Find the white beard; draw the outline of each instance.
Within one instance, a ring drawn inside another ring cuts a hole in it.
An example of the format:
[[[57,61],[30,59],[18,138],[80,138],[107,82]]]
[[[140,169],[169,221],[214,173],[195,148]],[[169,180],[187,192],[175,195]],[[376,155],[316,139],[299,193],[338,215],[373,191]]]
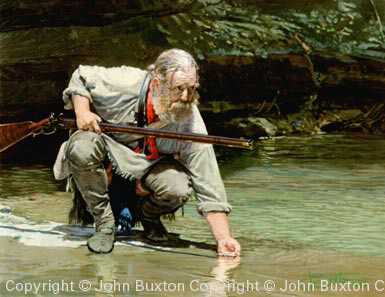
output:
[[[153,96],[153,104],[154,110],[157,115],[162,122],[170,123],[174,123],[179,122],[188,117],[192,114],[192,108],[195,103],[188,103],[176,102],[171,104],[170,106],[168,97],[159,96]]]

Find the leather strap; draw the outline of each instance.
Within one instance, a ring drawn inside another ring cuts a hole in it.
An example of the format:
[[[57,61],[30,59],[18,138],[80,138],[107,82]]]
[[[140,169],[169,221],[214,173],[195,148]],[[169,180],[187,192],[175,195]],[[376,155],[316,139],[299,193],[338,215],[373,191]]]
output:
[[[140,93],[139,91],[138,105],[138,109],[136,114],[135,115],[138,127],[143,127],[147,124],[146,107],[146,97],[150,80],[150,75],[148,72],[141,86]],[[138,147],[144,149],[144,140],[142,137],[138,142]]]
[[[146,115],[146,97],[150,80],[150,75],[148,72],[141,86],[141,88],[139,93],[138,104],[138,110],[135,116],[136,118],[138,128],[139,127],[143,127],[147,124]]]

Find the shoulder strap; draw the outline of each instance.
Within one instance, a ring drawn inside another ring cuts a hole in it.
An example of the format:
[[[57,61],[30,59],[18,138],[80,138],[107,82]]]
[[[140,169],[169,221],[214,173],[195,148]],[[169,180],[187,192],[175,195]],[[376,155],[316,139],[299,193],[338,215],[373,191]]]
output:
[[[143,127],[145,126],[147,121],[146,118],[146,96],[150,80],[150,76],[149,73],[147,73],[140,90],[138,101],[138,110],[135,116],[136,118],[138,128],[139,127]]]

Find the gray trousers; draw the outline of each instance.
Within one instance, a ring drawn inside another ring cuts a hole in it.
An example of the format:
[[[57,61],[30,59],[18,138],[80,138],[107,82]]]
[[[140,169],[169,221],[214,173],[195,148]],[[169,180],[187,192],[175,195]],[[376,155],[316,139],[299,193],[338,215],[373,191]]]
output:
[[[115,222],[110,203],[110,199],[108,191],[108,182],[104,164],[107,158],[107,152],[105,144],[101,136],[93,132],[85,131],[79,131],[70,137],[68,144],[66,157],[69,162],[70,172],[79,190],[89,209],[94,217],[97,231],[103,228],[109,228],[114,226]],[[137,199],[144,199],[141,204],[141,215],[150,218],[156,218],[164,214],[172,213],[184,204],[192,195],[193,191],[190,178],[183,167],[176,160],[165,159],[156,163],[142,179],[142,183],[151,193],[150,197]]]

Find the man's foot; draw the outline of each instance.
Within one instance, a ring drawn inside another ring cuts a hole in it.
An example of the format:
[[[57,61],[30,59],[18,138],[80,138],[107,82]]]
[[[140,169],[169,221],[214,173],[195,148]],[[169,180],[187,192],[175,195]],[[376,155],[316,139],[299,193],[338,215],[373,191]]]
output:
[[[114,228],[102,228],[101,230],[96,232],[93,236],[88,239],[87,244],[88,248],[91,252],[98,253],[109,253],[113,250],[114,246],[115,236],[115,232]]]
[[[152,241],[159,242],[163,242],[168,240],[168,233],[166,229],[159,218],[142,218],[141,221],[144,230],[145,236],[148,239]]]

